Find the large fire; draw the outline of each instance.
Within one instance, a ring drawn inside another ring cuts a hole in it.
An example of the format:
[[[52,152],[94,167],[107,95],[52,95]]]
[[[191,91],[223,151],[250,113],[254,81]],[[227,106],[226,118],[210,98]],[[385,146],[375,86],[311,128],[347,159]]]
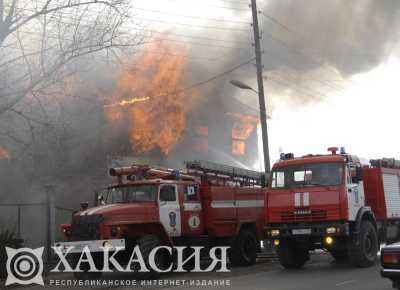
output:
[[[0,159],[10,159],[10,153],[4,148],[0,147]]]
[[[183,92],[184,72],[187,60],[188,48],[184,47],[177,48],[163,43],[158,44],[148,48],[133,64],[125,65],[122,70],[112,97],[109,104],[104,106],[108,117],[111,122],[125,121],[129,122],[130,141],[132,145],[133,152],[137,154],[146,153],[158,148],[166,155],[172,151],[182,138],[186,127],[187,119],[187,114],[191,108],[191,101],[195,94],[187,95]]]
[[[227,115],[233,119],[234,123],[232,129],[232,155],[246,155],[246,145],[245,141],[249,138],[256,128],[259,122],[258,117],[249,115],[244,115],[236,113],[228,113]]]
[[[137,97],[139,98],[135,98],[124,100],[118,101],[120,102],[104,105],[105,108],[111,107],[124,106],[131,105],[140,102],[148,101],[151,98],[149,97],[141,97],[143,98]]]

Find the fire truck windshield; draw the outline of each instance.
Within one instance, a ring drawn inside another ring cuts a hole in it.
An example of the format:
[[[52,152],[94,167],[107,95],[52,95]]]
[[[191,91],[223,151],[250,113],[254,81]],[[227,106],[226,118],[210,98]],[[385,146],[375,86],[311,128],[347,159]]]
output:
[[[341,163],[311,163],[309,164],[298,164],[274,169],[272,173],[272,177],[271,188],[296,188],[318,186],[333,186],[342,184],[344,165]]]
[[[128,185],[126,186],[121,186],[108,188],[104,194],[105,198],[105,202],[108,204],[117,203],[141,202],[156,201],[156,197],[158,186],[154,185]]]

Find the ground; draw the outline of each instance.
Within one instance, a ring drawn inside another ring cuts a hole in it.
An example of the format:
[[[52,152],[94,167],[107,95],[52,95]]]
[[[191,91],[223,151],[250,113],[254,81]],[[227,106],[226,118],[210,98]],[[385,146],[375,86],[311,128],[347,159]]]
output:
[[[219,288],[233,290],[249,289],[272,290],[378,290],[388,290],[392,289],[390,280],[381,278],[379,272],[379,264],[369,268],[353,268],[344,263],[336,263],[328,254],[312,255],[311,260],[303,269],[297,270],[286,270],[281,267],[278,262],[269,260],[262,259],[254,266],[246,268],[232,268],[231,273],[187,274],[171,274],[163,275],[160,279],[163,281],[167,280],[172,281],[184,280],[188,281],[207,280],[217,281],[228,280],[231,285]],[[56,287],[48,285],[50,279],[72,279],[72,276],[68,274],[60,274],[56,276],[51,275],[46,278],[46,289],[56,289]],[[109,274],[104,277],[107,279],[132,279],[132,277],[126,274]],[[133,286],[129,287],[91,287],[94,289],[124,289],[145,288],[142,286]],[[153,289],[157,288],[168,289],[179,288],[176,286],[161,286],[147,285],[145,289]],[[213,287],[180,286],[181,289],[209,289]],[[22,288],[36,290],[43,289],[43,286],[30,286]],[[62,289],[77,289],[72,287],[62,287]],[[89,287],[79,287],[82,289],[92,289]]]

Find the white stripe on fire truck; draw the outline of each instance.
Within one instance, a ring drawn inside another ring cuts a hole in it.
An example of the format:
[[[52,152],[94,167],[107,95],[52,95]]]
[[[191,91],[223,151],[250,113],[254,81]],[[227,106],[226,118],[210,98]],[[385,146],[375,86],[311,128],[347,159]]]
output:
[[[308,207],[310,205],[309,196],[309,192],[304,192],[303,195],[303,205],[304,207]]]
[[[91,215],[100,210],[114,206],[116,205],[114,204],[108,204],[110,205],[105,205],[93,208],[85,211],[80,214],[81,216],[86,215]]]
[[[296,192],[294,198],[295,207],[300,207],[301,205],[301,193]]]
[[[263,207],[264,205],[264,200],[236,200],[238,201],[230,200],[219,200],[217,201],[212,201],[211,203],[211,207],[214,208],[238,208],[257,207]]]
[[[200,211],[202,210],[202,206],[201,203],[183,203],[184,209],[184,211]]]

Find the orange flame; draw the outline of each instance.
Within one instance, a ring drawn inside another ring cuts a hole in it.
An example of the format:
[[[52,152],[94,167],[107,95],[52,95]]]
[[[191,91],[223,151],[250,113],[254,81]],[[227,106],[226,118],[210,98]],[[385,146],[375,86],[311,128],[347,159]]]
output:
[[[0,147],[0,159],[10,159],[10,153],[4,148]]]
[[[232,155],[244,155],[246,152],[246,145],[245,141],[249,138],[254,131],[259,121],[258,117],[253,116],[249,115],[244,115],[237,113],[227,113],[227,115],[233,118],[234,122],[232,129]]]
[[[141,98],[133,98],[119,101],[119,102],[111,104],[105,105],[103,106],[106,108],[110,107],[123,106],[121,107],[125,106],[135,104],[135,103],[148,101],[151,98],[149,97],[143,97]]]
[[[243,140],[247,140],[251,135],[259,122],[259,121],[258,117],[253,116],[249,115],[244,115],[237,113],[228,113],[226,114],[234,119],[234,124],[232,130],[232,138],[234,139]]]
[[[232,155],[237,155],[235,156],[241,155],[239,156],[245,155],[246,149],[246,145],[245,141],[239,140],[233,140],[232,143]]]
[[[113,122],[120,120],[129,120],[130,131],[129,136],[133,151],[137,153],[146,153],[158,148],[166,155],[172,151],[183,136],[186,126],[188,112],[191,106],[191,97],[183,93],[184,69],[186,65],[188,49],[172,47],[162,43],[157,43],[144,52],[134,67],[125,66],[121,72],[112,99],[111,106],[106,107],[106,112],[109,120]],[[160,52],[161,47],[165,53]]]

